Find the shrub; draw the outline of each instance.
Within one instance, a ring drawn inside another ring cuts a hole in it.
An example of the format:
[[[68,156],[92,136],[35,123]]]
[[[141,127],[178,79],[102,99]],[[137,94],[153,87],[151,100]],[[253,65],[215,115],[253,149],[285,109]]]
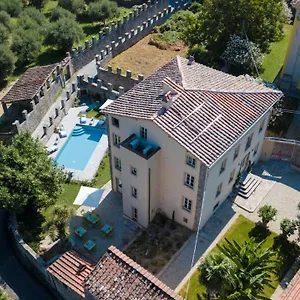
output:
[[[270,205],[265,205],[261,207],[260,207],[258,211],[258,216],[262,219],[262,223],[266,225],[271,221],[273,221],[277,213],[277,209],[274,208]]]
[[[294,233],[296,229],[296,225],[295,221],[291,220],[287,218],[285,218],[281,221],[280,225],[280,229],[284,237],[288,237]]]
[[[59,6],[55,8],[51,11],[50,21],[53,22],[54,22],[60,19],[61,18],[65,18],[76,19],[76,16],[69,11]]]
[[[51,24],[46,38],[46,42],[50,45],[55,45],[63,52],[69,51],[72,47],[74,43],[79,42],[80,40],[83,36],[83,31],[82,29],[77,22],[73,19],[66,18],[62,18],[57,21]]]
[[[29,3],[39,9],[40,9],[49,1],[47,0],[30,0]]]
[[[91,21],[100,22],[100,21],[105,23],[106,19],[110,19],[118,14],[118,8],[116,3],[108,0],[102,0],[100,1],[91,3],[88,8],[87,13],[88,16]]]
[[[178,33],[182,33],[186,27],[186,23],[188,19],[194,16],[193,12],[192,12],[188,10],[180,10],[169,18],[160,28],[160,32],[162,33],[168,31],[175,31]]]
[[[14,69],[14,56],[12,52],[7,45],[2,44],[1,46],[0,44],[0,82],[4,80],[9,76],[11,75]]]

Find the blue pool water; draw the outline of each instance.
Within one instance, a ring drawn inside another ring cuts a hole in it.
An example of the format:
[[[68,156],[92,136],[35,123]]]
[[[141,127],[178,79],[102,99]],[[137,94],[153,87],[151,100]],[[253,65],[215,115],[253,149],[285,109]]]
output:
[[[90,158],[102,136],[104,132],[104,129],[95,128],[90,126],[86,126],[76,125],[73,130],[71,134],[66,142],[59,152],[54,161],[60,166],[65,166],[66,168],[78,170],[84,170]]]

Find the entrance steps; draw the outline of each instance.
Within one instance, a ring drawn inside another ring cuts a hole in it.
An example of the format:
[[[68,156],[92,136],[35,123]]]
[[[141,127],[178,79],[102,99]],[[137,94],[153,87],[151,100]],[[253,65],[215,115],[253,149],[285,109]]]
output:
[[[252,174],[247,174],[246,178],[243,181],[240,185],[237,195],[245,199],[248,199],[253,193],[260,184],[262,180],[257,176]]]

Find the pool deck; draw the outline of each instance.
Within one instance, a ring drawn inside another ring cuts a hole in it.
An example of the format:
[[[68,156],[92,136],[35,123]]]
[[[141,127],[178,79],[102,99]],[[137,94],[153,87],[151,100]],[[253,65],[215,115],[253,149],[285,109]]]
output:
[[[108,139],[106,129],[105,132],[102,136],[94,151],[89,160],[84,170],[79,170],[65,168],[65,172],[73,172],[72,178],[76,180],[85,181],[85,180],[90,181],[93,179],[104,156],[108,148]],[[79,118],[78,116],[79,112],[84,112],[88,107],[85,105],[75,108],[71,108],[60,124],[60,127],[62,124],[68,136],[64,138],[59,138],[59,135],[56,133],[53,134],[45,146],[49,147],[53,146],[58,137],[58,150],[50,155],[51,158],[55,159],[59,152],[62,147],[63,147],[75,126],[79,123]],[[86,124],[89,124],[90,120],[87,118]],[[94,124],[96,124],[98,120],[94,120]]]

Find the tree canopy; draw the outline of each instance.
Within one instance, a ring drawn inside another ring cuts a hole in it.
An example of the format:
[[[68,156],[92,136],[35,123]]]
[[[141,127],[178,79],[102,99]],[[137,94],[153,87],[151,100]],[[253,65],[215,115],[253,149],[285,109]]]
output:
[[[87,13],[88,16],[91,21],[98,21],[105,22],[105,20],[111,18],[116,15],[117,15],[118,11],[118,8],[116,3],[112,1],[106,0],[101,0],[103,1],[99,1],[90,3],[88,8]]]
[[[47,43],[51,45],[57,45],[58,49],[63,52],[69,51],[72,47],[74,43],[79,42],[79,41],[83,36],[83,31],[79,24],[73,19],[67,18],[60,18],[59,20],[51,24],[46,39]]]
[[[280,17],[283,9],[283,4],[282,0],[250,0],[205,0],[200,10],[195,16],[190,18],[183,36],[185,41],[191,46],[204,46],[217,60],[224,51],[227,43],[232,35],[236,35],[243,36],[247,33],[248,38],[260,48],[262,52],[267,51],[270,43],[277,40],[282,36],[283,30],[284,19]]]
[[[72,12],[73,13],[77,14],[81,14],[83,11],[85,7],[85,5],[84,0],[58,0],[58,2],[59,6],[63,7],[63,8],[68,10]]]
[[[23,5],[22,0],[0,0],[0,11],[5,11],[10,15],[13,17],[16,17],[21,13]]]
[[[24,132],[14,137],[11,145],[7,146],[0,142],[0,208],[11,210],[18,212],[22,212],[26,208],[33,208],[38,209],[46,207],[55,203],[61,193],[63,184],[65,177],[61,170],[54,166],[52,159],[48,158],[46,151],[38,140],[34,140],[28,132]],[[2,56],[0,52],[0,57]]]
[[[12,52],[7,45],[3,44],[0,44],[0,82],[4,81],[6,78],[6,77],[11,75],[14,69],[14,56]],[[0,167],[1,169],[1,165]]]

